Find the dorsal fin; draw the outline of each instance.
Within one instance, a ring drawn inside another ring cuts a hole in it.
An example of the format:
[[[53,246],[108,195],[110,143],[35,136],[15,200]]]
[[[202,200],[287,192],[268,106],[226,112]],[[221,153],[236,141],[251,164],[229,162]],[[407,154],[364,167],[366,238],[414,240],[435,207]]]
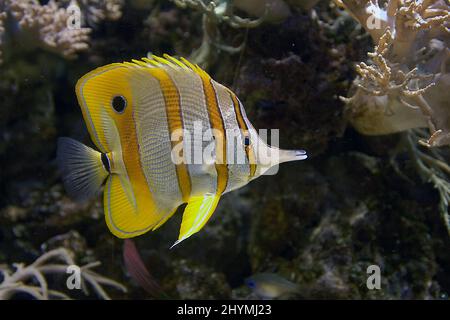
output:
[[[161,68],[165,69],[169,68],[175,70],[183,70],[189,72],[195,72],[201,76],[210,78],[209,74],[205,71],[199,66],[190,62],[186,59],[182,57],[178,59],[167,54],[163,54],[163,57],[153,55],[149,58],[145,57],[140,60],[132,59],[131,62],[124,62],[122,63],[128,66],[151,68]]]

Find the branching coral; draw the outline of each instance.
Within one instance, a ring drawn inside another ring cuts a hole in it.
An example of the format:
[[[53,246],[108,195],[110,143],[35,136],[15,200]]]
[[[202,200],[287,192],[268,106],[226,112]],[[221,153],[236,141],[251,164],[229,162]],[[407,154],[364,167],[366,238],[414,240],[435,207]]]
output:
[[[414,129],[405,133],[404,137],[392,155],[391,162],[399,174],[408,180],[409,179],[400,169],[396,160],[397,155],[406,149],[414,166],[416,172],[417,172],[424,182],[428,182],[432,184],[438,192],[439,198],[439,210],[448,232],[450,233],[450,216],[448,211],[450,200],[450,167],[448,164],[448,149],[442,148],[427,148],[422,151],[416,142],[419,139],[423,139],[426,135],[425,129]]]
[[[80,8],[83,13],[82,17],[86,25],[93,27],[99,23],[104,20],[114,21],[118,19],[122,16],[122,12],[123,0],[63,0],[63,3],[70,4],[77,4]]]
[[[448,213],[448,207],[450,196],[450,169],[448,165],[448,155],[444,156],[444,150],[432,149],[427,152],[420,150],[416,142],[428,147],[434,147],[450,145],[450,74],[449,70],[450,8],[448,2],[441,0],[386,0],[383,5],[376,0],[334,0],[345,8],[365,29],[369,33],[376,45],[373,53],[369,53],[370,62],[357,64],[356,70],[359,76],[354,83],[355,93],[349,98],[343,99],[347,104],[346,114],[354,127],[363,134],[376,135],[386,134],[413,129],[406,133],[408,151],[417,171],[424,180],[433,184],[438,191],[440,200],[439,207],[447,228],[450,233],[450,217]],[[424,131],[416,128],[429,128],[430,135],[427,139]]]
[[[16,295],[22,293],[27,294],[33,298],[41,300],[54,299],[71,299],[66,293],[56,290],[50,289],[45,275],[66,274],[69,266],[75,265],[71,252],[64,248],[60,248],[47,252],[41,256],[31,264],[27,266],[21,263],[14,264],[15,271],[11,272],[7,266],[0,265],[0,272],[3,276],[3,280],[0,284],[0,300],[13,298]],[[91,286],[94,292],[102,299],[110,299],[103,287],[104,285],[126,292],[126,288],[119,283],[111,279],[102,276],[91,270],[101,264],[98,262],[94,262],[80,267],[81,284],[84,294],[89,295],[87,283]]]
[[[444,156],[435,149],[431,150],[432,155],[429,155],[419,150],[415,142],[411,139],[411,135],[409,135],[409,143],[410,149],[414,156],[413,158],[420,174],[425,181],[432,183],[439,193],[440,200],[439,207],[442,217],[450,234],[450,216],[448,212],[450,197],[450,169]]]
[[[88,49],[89,47],[91,28],[82,26],[87,25],[94,28],[100,21],[107,20],[116,20],[121,17],[121,8],[124,0],[106,0],[102,1],[86,0],[63,0],[61,1],[51,0],[46,4],[42,5],[38,0],[0,0],[0,50],[2,50],[1,46],[5,44],[5,35],[8,34],[9,38],[26,45],[30,47],[39,47],[45,50],[59,54],[68,59],[75,58],[77,54]],[[75,19],[79,19],[80,25],[71,26],[71,22]],[[78,8],[76,11],[79,17],[74,16],[73,8]]]
[[[373,135],[393,133],[413,128],[428,126],[431,136],[421,142],[428,146],[441,146],[450,144],[450,111],[448,103],[450,99],[449,86],[450,82],[449,63],[450,50],[448,46],[450,38],[450,7],[445,0],[388,0],[382,5],[376,0],[334,0],[345,8],[365,28],[376,44],[374,52],[369,54],[370,64],[360,63],[357,67],[358,77],[355,81],[356,91],[352,97],[347,99],[347,113],[350,121],[359,132]]]
[[[68,28],[68,22],[71,17],[69,12],[64,8],[59,7],[55,1],[49,1],[46,5],[42,5],[36,0],[21,1],[15,0],[6,0],[5,8],[8,15],[11,19],[11,26],[10,28],[11,36],[17,38],[23,38],[46,50],[60,54],[67,58],[74,58],[78,52],[88,49],[89,34],[91,30],[88,28]]]

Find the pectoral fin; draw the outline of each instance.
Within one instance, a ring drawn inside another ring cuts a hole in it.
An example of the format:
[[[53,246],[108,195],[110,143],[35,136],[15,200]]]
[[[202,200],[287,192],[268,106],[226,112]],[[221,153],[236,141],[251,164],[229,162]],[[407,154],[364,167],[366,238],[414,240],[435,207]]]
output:
[[[220,196],[215,194],[205,194],[207,195],[196,197],[192,197],[189,201],[187,206],[183,214],[183,218],[178,239],[171,248],[178,244],[203,228],[203,227],[209,219],[217,206]]]
[[[66,190],[74,199],[81,200],[86,200],[98,194],[101,187],[108,175],[107,171],[102,163],[102,154],[95,150],[75,140],[63,137],[58,139],[57,157],[57,161]]]

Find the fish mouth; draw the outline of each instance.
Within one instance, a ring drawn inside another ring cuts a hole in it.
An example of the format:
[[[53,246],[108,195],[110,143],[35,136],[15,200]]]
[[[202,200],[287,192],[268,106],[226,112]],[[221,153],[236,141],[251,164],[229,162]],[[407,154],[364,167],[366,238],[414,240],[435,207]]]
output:
[[[303,160],[307,158],[308,157],[306,151],[304,150],[296,150],[295,153],[295,157],[299,160]]]
[[[305,150],[286,150],[278,149],[278,158],[273,165],[274,165],[286,162],[303,160],[307,158],[307,155]]]
[[[307,154],[305,150],[296,150],[295,152],[296,156],[306,156]]]

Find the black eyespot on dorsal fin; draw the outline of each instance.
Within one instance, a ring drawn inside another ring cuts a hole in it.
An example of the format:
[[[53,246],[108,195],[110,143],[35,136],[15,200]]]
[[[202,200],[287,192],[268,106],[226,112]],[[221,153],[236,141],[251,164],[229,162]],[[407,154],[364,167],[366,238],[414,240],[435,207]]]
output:
[[[245,136],[244,139],[244,146],[249,146],[250,144],[250,137],[249,136]]]

